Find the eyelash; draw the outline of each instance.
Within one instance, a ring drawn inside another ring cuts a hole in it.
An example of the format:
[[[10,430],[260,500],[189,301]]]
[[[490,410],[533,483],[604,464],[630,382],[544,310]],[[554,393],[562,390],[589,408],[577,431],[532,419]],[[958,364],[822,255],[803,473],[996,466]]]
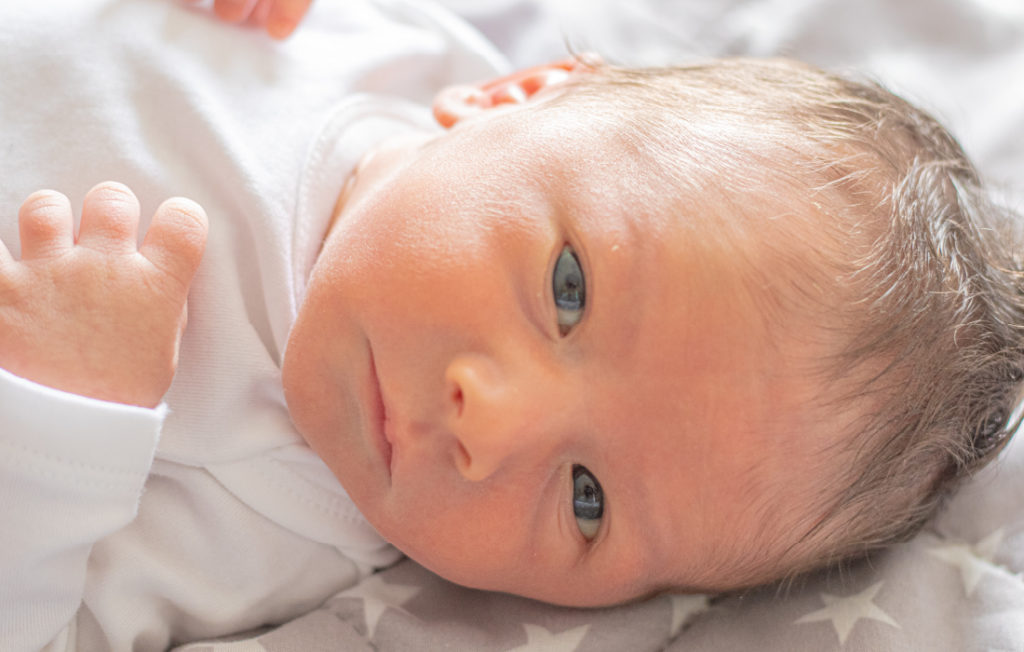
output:
[[[572,503],[573,517],[580,535],[590,544],[594,541],[600,531],[604,516],[605,501],[601,484],[594,474],[588,468],[575,463],[572,467]],[[585,516],[580,515],[580,511],[586,512]],[[577,491],[582,494],[578,498]]]
[[[556,310],[556,322],[560,336],[565,337],[579,324],[585,311],[586,305],[586,278],[578,257],[571,245],[565,244],[555,261],[552,271],[551,282],[552,292]]]

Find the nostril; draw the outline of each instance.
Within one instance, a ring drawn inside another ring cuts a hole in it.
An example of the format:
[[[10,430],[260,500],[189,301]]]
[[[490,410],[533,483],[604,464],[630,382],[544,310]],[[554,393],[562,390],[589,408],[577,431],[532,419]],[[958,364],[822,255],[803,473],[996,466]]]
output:
[[[462,416],[464,404],[464,399],[461,387],[456,385],[453,389],[451,395],[452,403],[454,404],[457,418]]]

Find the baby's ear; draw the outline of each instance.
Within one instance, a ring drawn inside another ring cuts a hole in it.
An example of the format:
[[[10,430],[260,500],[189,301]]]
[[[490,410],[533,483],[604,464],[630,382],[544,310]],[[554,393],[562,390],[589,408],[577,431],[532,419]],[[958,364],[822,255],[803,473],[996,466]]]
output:
[[[525,103],[540,91],[561,84],[572,76],[593,67],[575,58],[570,58],[518,71],[512,74],[473,85],[460,85],[447,87],[437,94],[433,102],[433,113],[435,118],[443,127],[448,128],[469,117],[498,106]],[[588,56],[588,61],[594,61],[594,57]]]

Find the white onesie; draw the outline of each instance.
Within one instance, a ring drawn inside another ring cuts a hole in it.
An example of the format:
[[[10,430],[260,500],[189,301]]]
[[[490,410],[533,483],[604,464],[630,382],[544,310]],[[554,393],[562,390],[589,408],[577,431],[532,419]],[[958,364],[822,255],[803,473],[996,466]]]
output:
[[[123,182],[139,195],[145,222],[160,201],[176,194],[203,204],[211,222],[208,247],[189,298],[189,321],[174,382],[161,408],[149,410],[91,400],[52,390],[0,371],[0,650],[150,650],[287,621],[400,556],[364,520],[324,464],[308,449],[290,424],[280,385],[280,356],[336,199],[353,165],[377,140],[403,130],[432,128],[425,104],[441,85],[504,73],[505,61],[475,31],[430,3],[414,0],[317,2],[293,38],[279,44],[257,30],[218,23],[209,12],[172,0],[51,0],[0,6],[0,237],[17,256],[17,206],[31,192],[44,186],[62,191],[77,205],[90,186],[107,179]]]

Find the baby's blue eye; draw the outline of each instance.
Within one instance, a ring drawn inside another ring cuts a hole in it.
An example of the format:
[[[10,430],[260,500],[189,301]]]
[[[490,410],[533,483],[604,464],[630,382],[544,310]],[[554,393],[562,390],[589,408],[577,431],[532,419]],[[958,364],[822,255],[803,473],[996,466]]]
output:
[[[573,508],[576,521],[580,531],[587,540],[593,539],[599,530],[604,504],[602,488],[596,478],[584,467],[580,465],[574,465],[572,470],[573,478]]]
[[[581,320],[584,311],[586,294],[584,276],[578,259],[571,247],[566,244],[555,263],[552,281],[553,294],[557,312],[557,320],[560,334],[564,336]]]

